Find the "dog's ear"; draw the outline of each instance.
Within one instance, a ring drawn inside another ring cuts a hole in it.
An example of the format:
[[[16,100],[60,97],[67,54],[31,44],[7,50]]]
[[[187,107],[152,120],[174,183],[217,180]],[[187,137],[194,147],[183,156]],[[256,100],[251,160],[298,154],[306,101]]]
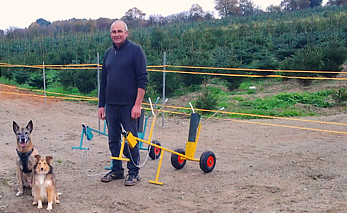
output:
[[[36,155],[34,156],[35,160],[35,164],[36,166],[39,161],[41,157],[40,155]]]
[[[51,156],[46,156],[46,160],[50,166],[51,164],[52,166],[52,161],[53,157]]]
[[[30,120],[26,127],[30,132],[31,133],[33,129],[33,124],[32,120]]]
[[[16,131],[18,131],[19,127],[15,121],[13,121],[13,130],[16,134]]]

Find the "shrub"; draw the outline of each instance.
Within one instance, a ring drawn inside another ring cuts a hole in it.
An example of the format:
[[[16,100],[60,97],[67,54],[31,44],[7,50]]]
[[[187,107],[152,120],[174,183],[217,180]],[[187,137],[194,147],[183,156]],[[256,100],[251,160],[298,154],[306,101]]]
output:
[[[197,98],[196,103],[196,107],[200,109],[205,109],[212,110],[217,108],[218,102],[217,98],[210,92],[208,87],[204,87],[204,88],[201,95]]]
[[[13,76],[13,73],[10,69],[10,68],[1,67],[0,70],[0,77],[4,77],[10,80],[12,80]]]
[[[17,70],[13,72],[13,76],[15,81],[19,84],[24,84],[29,80],[29,76],[30,76],[28,72],[24,70]]]
[[[165,78],[165,94],[168,96],[172,96],[178,90],[183,87],[182,79],[181,75],[176,75],[172,73],[166,73]],[[150,72],[149,75],[149,85],[153,87],[153,89],[154,93],[158,94],[162,94],[163,90],[163,74],[158,72]]]
[[[321,50],[317,48],[312,48],[308,47],[303,49],[299,49],[292,57],[288,58],[281,63],[280,67],[281,69],[294,70],[321,70],[324,66],[323,58],[323,54]],[[300,73],[297,73],[293,72],[295,73],[291,73],[287,74],[290,76],[309,77],[315,77],[319,75],[316,73],[308,73],[304,72]],[[303,78],[302,79],[298,79],[301,84],[305,86],[311,85],[312,81],[313,80]]]
[[[345,104],[346,101],[347,103],[347,91],[345,87],[341,87],[337,89],[332,90],[331,96],[335,103],[335,105],[339,106]]]
[[[324,58],[323,56],[324,64],[323,70],[330,71],[339,71],[343,70],[341,65],[346,61],[347,57],[347,48],[340,44],[332,42],[324,48],[322,52],[323,52]],[[329,77],[335,77],[339,74],[335,73],[326,73],[322,76]]]
[[[59,70],[61,71],[57,73],[58,82],[63,86],[63,89],[67,89],[67,88],[75,86],[75,71],[73,70]]]
[[[43,77],[41,73],[35,72],[31,74],[29,78],[28,84],[29,86],[34,87],[40,89],[44,87],[43,81]]]
[[[96,74],[92,71],[94,70],[78,70],[76,73],[76,78],[75,80],[76,86],[80,92],[86,94],[96,89]]]

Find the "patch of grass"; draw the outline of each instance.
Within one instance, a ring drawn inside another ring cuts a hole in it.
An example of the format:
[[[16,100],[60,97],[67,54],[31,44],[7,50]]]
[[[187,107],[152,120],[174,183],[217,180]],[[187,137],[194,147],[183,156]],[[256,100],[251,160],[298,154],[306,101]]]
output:
[[[268,86],[273,86],[271,85],[278,84],[280,81],[280,79],[269,79],[249,78],[251,79],[244,80],[240,85],[239,90],[249,90],[249,87],[254,86],[258,87],[256,88],[262,88],[265,84],[268,88]]]
[[[247,94],[255,94],[256,92],[256,90],[252,89],[248,89]]]
[[[216,81],[217,85],[212,84],[211,80],[206,88],[209,92],[209,95],[213,95],[216,99],[213,99],[218,103],[215,110],[224,107],[225,111],[239,113],[261,115],[281,117],[294,117],[317,116],[318,114],[307,109],[312,109],[333,107],[335,104],[332,98],[333,90],[326,90],[315,92],[308,92],[296,93],[284,92],[274,95],[260,96],[256,95],[257,91],[249,90],[248,86],[255,85],[261,87],[265,82],[267,86],[271,84],[281,83],[282,82],[271,81],[267,80],[250,81],[243,83],[241,89],[234,91],[229,91]],[[265,118],[260,116],[243,115],[237,114],[231,114],[227,117],[244,119]]]
[[[308,93],[310,92],[298,93],[279,93],[278,95],[274,96],[274,101],[284,101],[288,103],[289,105],[293,105],[297,103],[307,104],[322,108],[332,107],[332,103],[330,101],[330,94],[333,92],[330,90],[326,90],[324,91],[316,92]]]
[[[292,93],[286,92],[280,93],[276,95],[261,97],[257,97],[247,88],[252,85],[257,85],[256,82],[251,81],[247,82],[244,82],[238,91],[236,92],[229,93],[229,98],[218,105],[227,109],[225,111],[249,114],[264,115],[280,117],[294,117],[315,116],[319,115],[306,108],[326,108],[333,107],[335,104],[332,99],[333,90],[326,90],[315,92]],[[235,114],[231,114],[230,117],[246,119],[263,118],[260,116],[251,116]],[[270,82],[267,80],[262,82],[258,82],[258,86],[265,82]]]
[[[183,87],[175,91],[171,96],[176,97],[174,96],[179,96],[186,95],[190,93],[195,92],[201,90],[201,85],[194,85],[187,87]]]
[[[0,77],[0,83],[5,84],[11,85],[15,85],[16,84],[13,80],[9,80],[9,79],[4,77]]]
[[[231,100],[232,98],[232,100],[241,101],[245,101],[245,98],[241,96],[232,96]]]
[[[272,110],[285,109],[298,103],[310,105],[321,108],[324,108],[332,106],[329,97],[330,91],[323,91],[319,92],[309,93],[307,92],[299,94],[300,93],[280,93],[274,96],[267,96],[263,98],[257,98],[254,100],[244,101],[240,103],[241,108],[251,109],[268,110]]]

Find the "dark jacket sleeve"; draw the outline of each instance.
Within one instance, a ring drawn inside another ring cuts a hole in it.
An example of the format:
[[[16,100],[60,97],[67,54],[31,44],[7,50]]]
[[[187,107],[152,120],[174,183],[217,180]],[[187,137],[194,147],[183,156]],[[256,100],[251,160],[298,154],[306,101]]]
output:
[[[107,81],[107,70],[105,61],[107,53],[107,50],[106,53],[105,53],[102,67],[102,71],[100,87],[99,96],[99,105],[98,103],[99,108],[101,107],[105,107],[105,97]]]
[[[142,48],[140,46],[137,48],[135,60],[134,62],[135,64],[136,76],[137,88],[141,88],[145,90],[147,89],[148,79],[147,65],[146,58],[145,54]]]

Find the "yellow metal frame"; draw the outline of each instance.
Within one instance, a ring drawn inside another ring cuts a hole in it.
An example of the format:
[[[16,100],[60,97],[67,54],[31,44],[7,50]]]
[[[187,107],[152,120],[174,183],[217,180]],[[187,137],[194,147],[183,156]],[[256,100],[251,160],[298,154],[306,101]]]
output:
[[[198,135],[197,138],[196,142],[193,142],[191,146],[187,149],[190,154],[191,155],[184,155],[180,153],[174,151],[150,142],[153,134],[154,124],[155,126],[156,117],[154,113],[153,115],[153,119],[149,135],[148,140],[144,140],[134,136],[131,134],[127,134],[126,137],[123,137],[121,145],[121,149],[120,152],[119,157],[111,157],[111,159],[126,161],[130,161],[130,159],[122,157],[124,151],[125,141],[134,141],[132,140],[140,141],[142,142],[158,148],[162,150],[161,153],[157,171],[155,181],[149,181],[149,183],[160,185],[163,185],[163,183],[158,181],[162,162],[164,153],[164,151],[168,151],[169,152],[177,155],[183,157],[184,160],[197,161],[198,163],[201,159],[195,159],[194,156],[197,143],[198,140]],[[201,123],[198,130],[198,134],[199,135],[201,127]],[[187,145],[188,147],[188,143],[187,141]]]
[[[123,137],[121,145],[120,154],[119,152],[119,157],[111,157],[111,159],[118,160],[129,161],[131,160],[127,158],[123,158],[123,154],[125,143],[125,137]]]
[[[121,157],[123,156],[123,155],[125,143],[125,140],[129,142],[129,144],[132,148],[136,146],[137,141],[141,141],[146,143],[148,144],[152,144],[148,142],[151,141],[153,130],[156,118],[155,114],[153,114],[153,120],[152,122],[150,131],[148,141],[141,140],[140,138],[133,136],[131,132],[128,132],[126,136],[127,137],[123,137],[121,145],[121,151],[120,149],[119,157],[111,157],[111,159],[117,160],[130,161],[130,159]]]
[[[119,157],[111,157],[111,159],[127,161],[130,159],[126,158],[122,158],[124,149],[125,141],[126,140],[131,143],[136,145],[136,141],[140,141],[144,143],[148,144],[154,147],[161,149],[160,160],[159,160],[157,172],[155,181],[149,181],[149,183],[160,185],[163,185],[163,182],[158,182],[161,167],[164,153],[164,151],[167,151],[173,154],[175,154],[183,158],[181,159],[183,160],[187,160],[199,162],[201,160],[199,159],[195,159],[194,157],[202,125],[220,111],[219,109],[218,112],[213,115],[203,123],[199,123],[196,139],[197,140],[192,142],[188,141],[187,140],[185,155],[177,152],[158,145],[150,142],[152,138],[153,131],[156,119],[156,115],[155,114],[152,105],[150,100],[150,102],[153,116],[153,120],[151,126],[149,135],[148,140],[144,140],[137,137],[135,137],[131,134],[126,134],[122,141]]]

